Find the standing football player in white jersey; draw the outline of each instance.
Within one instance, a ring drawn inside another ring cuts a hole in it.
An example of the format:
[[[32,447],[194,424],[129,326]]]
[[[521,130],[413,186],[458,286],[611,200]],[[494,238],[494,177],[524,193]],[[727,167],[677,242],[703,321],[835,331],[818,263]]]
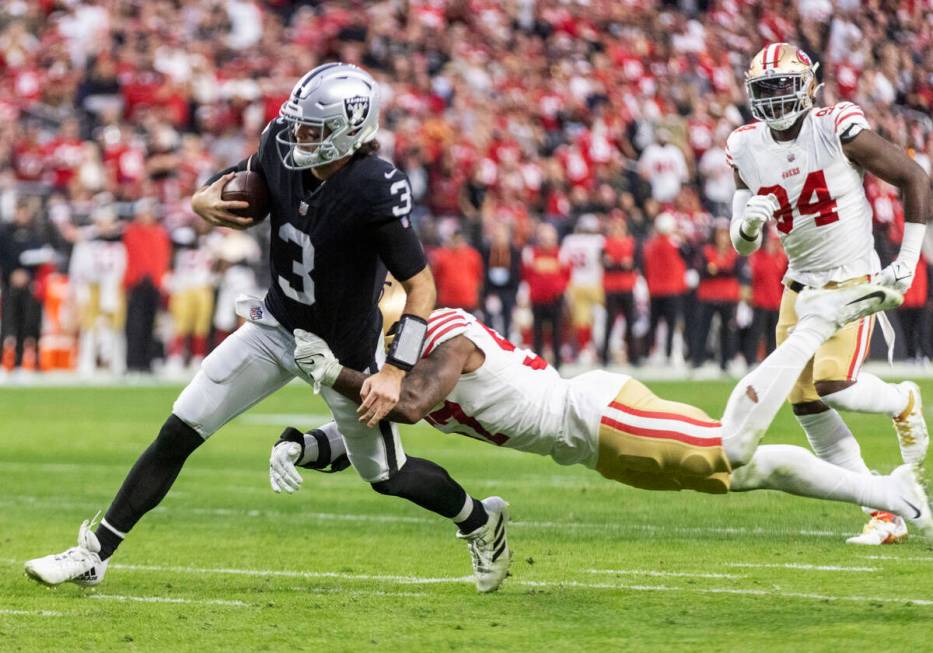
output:
[[[843,323],[901,303],[900,293],[881,285],[867,285],[835,291],[811,290],[800,297],[800,320],[792,335],[756,369],[739,382],[730,397],[721,423],[696,407],[659,398],[633,377],[597,370],[565,380],[536,353],[518,348],[462,309],[437,309],[431,315],[422,359],[403,382],[401,397],[391,417],[401,423],[415,423],[423,419],[444,433],[459,434],[498,446],[549,456],[561,465],[581,464],[612,480],[648,490],[693,490],[710,493],[772,489],[809,497],[876,505],[905,516],[931,536],[933,524],[926,495],[911,465],[903,465],[889,476],[864,475],[832,465],[800,447],[784,445],[757,446],[800,373],[815,352]],[[333,422],[304,434],[289,426],[272,448],[269,480],[274,491],[295,492],[303,481],[295,466],[318,468],[340,461],[343,451],[338,426]],[[320,337],[296,331],[295,362],[319,385],[330,387],[359,403],[359,392],[367,376],[342,366]],[[362,421],[370,418],[371,410],[362,406],[358,412]]]
[[[571,266],[571,274],[568,292],[572,325],[574,329],[580,362],[593,362],[595,358],[595,351],[591,345],[594,320],[594,312],[597,306],[604,306],[605,300],[602,284],[603,271],[602,262],[602,253],[605,243],[605,238],[600,232],[599,218],[593,214],[583,214],[578,220],[575,232],[565,237],[560,247],[560,260]]]
[[[818,88],[815,76],[816,67],[802,50],[785,43],[773,43],[755,55],[745,77],[752,114],[760,121],[735,130],[728,139],[727,154],[735,172],[737,190],[733,198],[732,241],[738,252],[747,256],[761,245],[763,225],[773,217],[789,260],[777,332],[778,344],[785,340],[798,321],[794,301],[804,288],[838,288],[872,280],[903,292],[910,287],[933,204],[928,175],[902,151],[871,130],[862,110],[850,101],[819,109],[812,105]],[[788,397],[814,451],[829,462],[865,474],[871,473],[861,457],[859,445],[836,410],[887,414],[893,418],[904,463],[921,465],[929,442],[919,390],[914,382],[888,383],[860,369],[868,351],[875,319],[871,316],[847,325],[820,347]],[[905,208],[906,228],[900,252],[894,263],[881,270],[872,235],[872,213],[861,182],[865,170],[900,188]],[[863,533],[847,541],[858,544],[884,544],[903,540],[908,532],[902,519],[881,511],[874,511]],[[882,315],[882,330],[888,326]]]

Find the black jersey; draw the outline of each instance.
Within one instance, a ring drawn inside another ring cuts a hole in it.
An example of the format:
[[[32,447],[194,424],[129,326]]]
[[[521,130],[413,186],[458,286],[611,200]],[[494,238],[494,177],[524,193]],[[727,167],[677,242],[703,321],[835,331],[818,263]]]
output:
[[[292,171],[283,166],[276,151],[275,133],[287,126],[274,120],[262,134],[257,161],[269,187],[271,230],[270,262],[272,283],[265,298],[266,308],[287,330],[304,329],[323,338],[343,365],[362,371],[372,363],[382,323],[377,302],[388,269],[397,279],[406,280],[427,266],[424,252],[411,224],[411,187],[405,174],[374,154],[354,159],[323,183],[307,171]]]

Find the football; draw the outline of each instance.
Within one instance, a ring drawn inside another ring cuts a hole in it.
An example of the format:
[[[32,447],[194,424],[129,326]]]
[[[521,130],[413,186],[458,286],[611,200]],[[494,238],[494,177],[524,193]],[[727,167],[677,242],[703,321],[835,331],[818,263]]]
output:
[[[244,217],[251,217],[255,224],[263,221],[269,213],[269,198],[267,186],[262,176],[252,171],[239,171],[224,187],[220,198],[226,201],[245,201],[249,203],[249,207],[242,209],[231,209],[232,213]]]

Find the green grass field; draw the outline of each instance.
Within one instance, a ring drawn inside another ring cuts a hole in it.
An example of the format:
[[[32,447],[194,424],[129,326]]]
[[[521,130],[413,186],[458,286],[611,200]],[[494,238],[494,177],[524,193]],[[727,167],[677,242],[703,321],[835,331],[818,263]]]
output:
[[[643,492],[609,482],[582,468],[561,468],[548,460],[441,434],[421,425],[403,431],[407,452],[439,461],[475,495],[500,494],[512,503],[513,574],[498,594],[480,596],[469,583],[469,557],[450,524],[400,500],[377,495],[351,471],[329,476],[307,471],[303,490],[291,497],[271,493],[266,470],[269,447],[284,424],[309,427],[324,421],[325,406],[302,386],[293,384],[228,425],[192,457],[162,506],[142,520],[113,560],[106,581],[93,591],[70,585],[50,590],[24,578],[22,561],[72,546],[81,520],[106,507],[135,458],[155,436],[179,388],[0,388],[0,651],[554,651],[830,651],[880,646],[889,651],[930,650],[933,618],[933,549],[919,539],[897,547],[861,548],[844,545],[844,538],[860,529],[864,519],[858,508],[765,492],[728,496]],[[882,418],[850,415],[869,465],[887,473],[899,458],[890,423]],[[727,383],[650,383],[662,397],[693,402],[718,416],[730,391]],[[785,407],[765,441],[804,444],[804,436]]]

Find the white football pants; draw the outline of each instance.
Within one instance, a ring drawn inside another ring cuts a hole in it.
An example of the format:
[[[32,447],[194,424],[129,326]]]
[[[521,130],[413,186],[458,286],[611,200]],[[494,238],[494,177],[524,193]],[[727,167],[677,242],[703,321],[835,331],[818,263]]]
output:
[[[246,322],[204,359],[196,376],[182,392],[173,405],[173,413],[206,439],[228,422],[283,386],[297,376],[310,383],[295,363],[293,355],[295,344],[293,335],[281,326]],[[364,480],[371,483],[386,480],[402,466],[406,459],[396,426],[388,421],[381,422],[378,428],[370,428],[357,420],[357,405],[329,388],[324,388],[322,394],[343,436],[351,463]],[[377,364],[382,364],[384,357],[381,342],[377,349]]]

